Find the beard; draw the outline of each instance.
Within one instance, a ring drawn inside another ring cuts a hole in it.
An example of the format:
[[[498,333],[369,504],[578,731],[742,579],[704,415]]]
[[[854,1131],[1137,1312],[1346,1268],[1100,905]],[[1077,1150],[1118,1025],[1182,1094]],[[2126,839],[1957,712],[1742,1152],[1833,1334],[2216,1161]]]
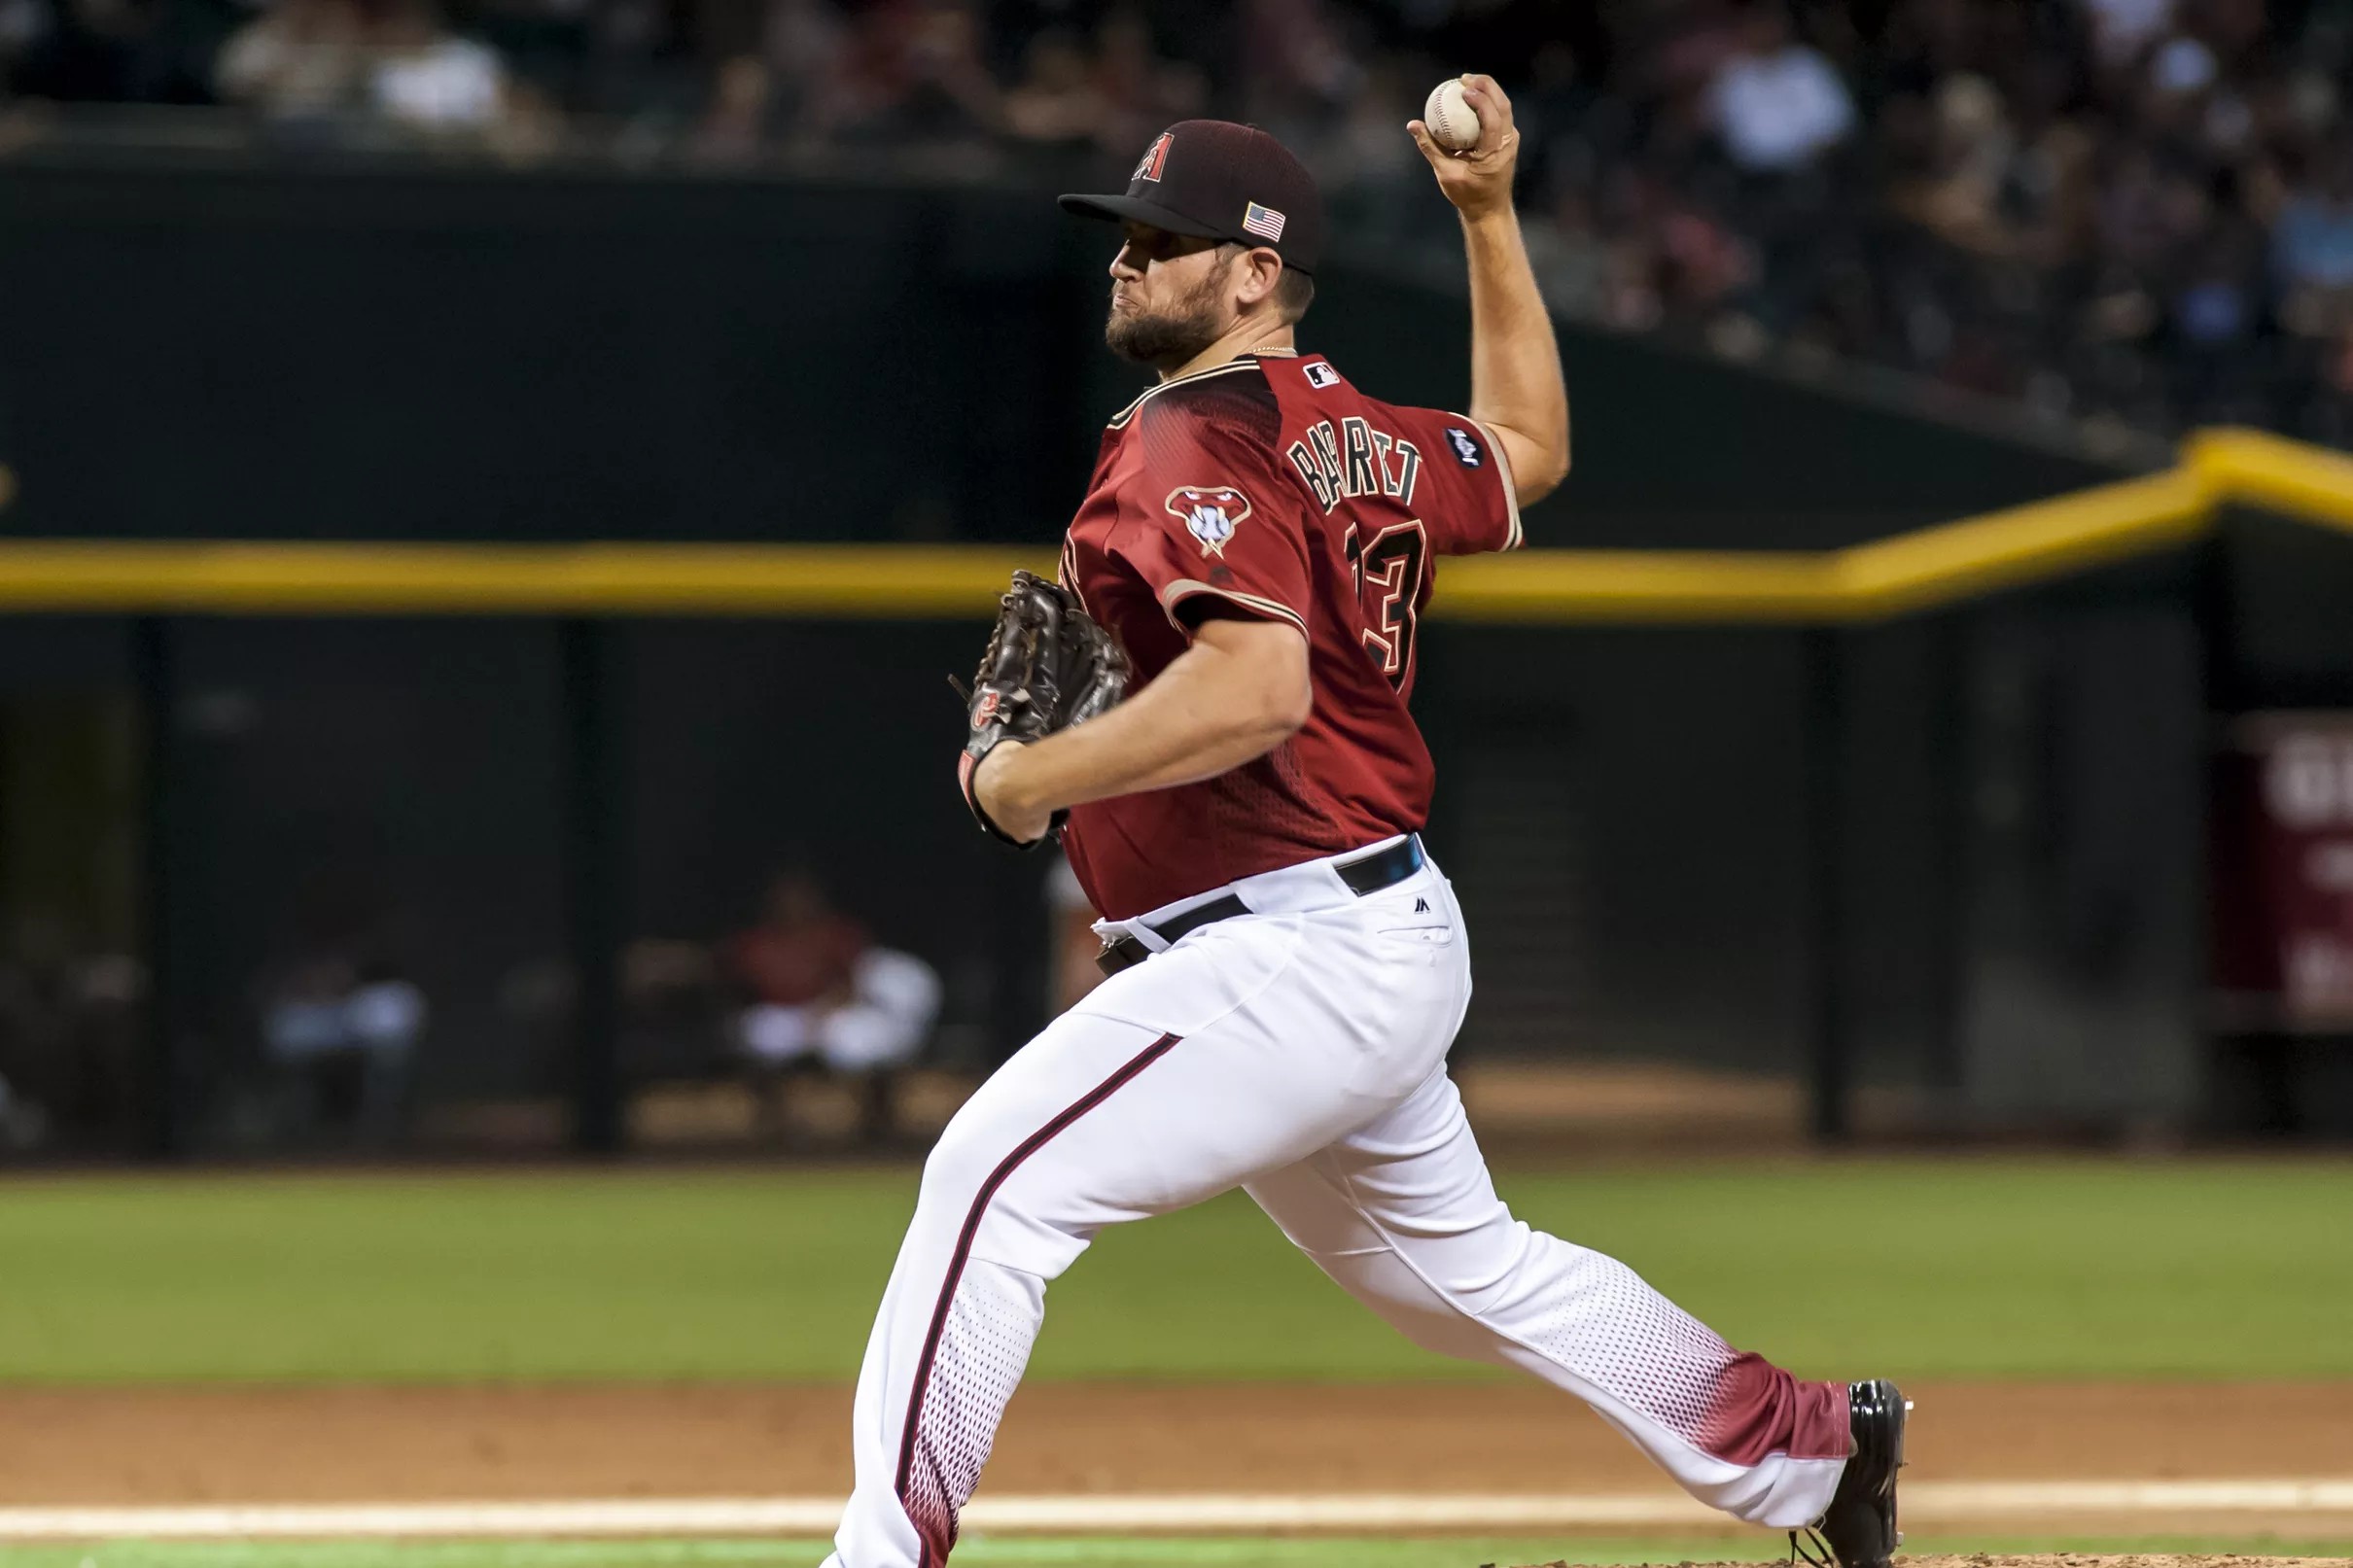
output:
[[[1218,307],[1222,277],[1212,273],[1166,308],[1154,312],[1110,310],[1104,336],[1110,351],[1131,362],[1161,369],[1185,364],[1211,347],[1224,331]]]

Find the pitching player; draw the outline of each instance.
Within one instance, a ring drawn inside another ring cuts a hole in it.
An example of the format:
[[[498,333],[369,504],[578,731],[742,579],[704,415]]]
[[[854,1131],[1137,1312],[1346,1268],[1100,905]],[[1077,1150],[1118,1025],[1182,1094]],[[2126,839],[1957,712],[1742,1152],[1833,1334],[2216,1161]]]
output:
[[[1496,1195],[1444,1062],[1471,993],[1467,941],[1454,893],[1419,840],[1434,779],[1409,711],[1423,609],[1440,556],[1518,546],[1521,507],[1561,483],[1569,462],[1563,372],[1510,203],[1517,139],[1505,94],[1484,77],[1464,79],[1484,129],[1468,152],[1452,156],[1409,126],[1461,220],[1472,287],[1471,399],[1467,414],[1384,404],[1293,340],[1325,250],[1324,216],[1311,176],[1265,132],[1215,121],[1178,122],[1148,147],[1124,194],[1062,197],[1066,210],[1121,225],[1106,339],[1160,381],[1111,421],[1054,583],[1016,582],[976,691],[962,779],[983,826],[1017,843],[1055,829],[1097,909],[1112,976],[1000,1069],[952,1121],[932,1156],[866,1352],[855,1408],[856,1487],[829,1561],[841,1568],[941,1568],[1041,1323],[1047,1288],[1106,1226],[1178,1209],[1241,1185],[1317,1266],[1414,1341],[1438,1352],[1519,1368],[1590,1404],[1699,1498],[1745,1521],[1819,1531],[1815,1547],[1848,1568],[1877,1568],[1892,1555],[1905,1405],[1890,1384],[1804,1381],[1719,1338],[1615,1261],[1517,1222]]]

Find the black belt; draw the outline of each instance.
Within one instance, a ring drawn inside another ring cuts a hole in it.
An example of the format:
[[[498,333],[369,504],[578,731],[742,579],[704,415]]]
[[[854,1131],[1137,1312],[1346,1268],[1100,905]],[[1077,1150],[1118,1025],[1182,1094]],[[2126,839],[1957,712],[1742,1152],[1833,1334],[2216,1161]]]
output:
[[[1333,869],[1357,897],[1367,896],[1402,882],[1426,864],[1419,834],[1410,834],[1401,841],[1370,854],[1333,863]],[[1146,926],[1170,947],[1191,932],[1214,923],[1251,912],[1239,896],[1230,893]],[[1154,952],[1131,934],[1106,943],[1095,960],[1106,975],[1114,974],[1143,961]]]

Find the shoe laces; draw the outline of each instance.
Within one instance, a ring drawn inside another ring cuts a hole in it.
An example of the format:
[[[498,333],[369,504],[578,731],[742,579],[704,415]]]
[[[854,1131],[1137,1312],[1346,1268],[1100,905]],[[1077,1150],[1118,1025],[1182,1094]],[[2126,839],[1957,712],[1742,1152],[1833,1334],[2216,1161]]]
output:
[[[1809,1527],[1802,1531],[1795,1529],[1788,1531],[1791,1568],[1803,1563],[1810,1568],[1839,1568],[1838,1559],[1825,1538],[1814,1528]]]

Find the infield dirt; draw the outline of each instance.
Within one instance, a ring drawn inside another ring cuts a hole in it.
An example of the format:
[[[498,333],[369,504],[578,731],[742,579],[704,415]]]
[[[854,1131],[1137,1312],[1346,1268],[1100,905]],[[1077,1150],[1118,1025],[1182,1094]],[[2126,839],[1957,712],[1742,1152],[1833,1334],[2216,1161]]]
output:
[[[838,1386],[716,1385],[637,1386],[12,1388],[0,1400],[0,1506],[806,1495],[847,1493],[850,1390]],[[1648,1462],[1582,1407],[1541,1387],[1490,1383],[1157,1385],[1045,1382],[1024,1387],[1011,1407],[988,1479],[993,1492],[1615,1492],[1665,1486]],[[1908,1389],[1920,1402],[1911,1443],[1912,1476],[1941,1480],[2055,1481],[2353,1477],[2353,1384],[1930,1383]]]

